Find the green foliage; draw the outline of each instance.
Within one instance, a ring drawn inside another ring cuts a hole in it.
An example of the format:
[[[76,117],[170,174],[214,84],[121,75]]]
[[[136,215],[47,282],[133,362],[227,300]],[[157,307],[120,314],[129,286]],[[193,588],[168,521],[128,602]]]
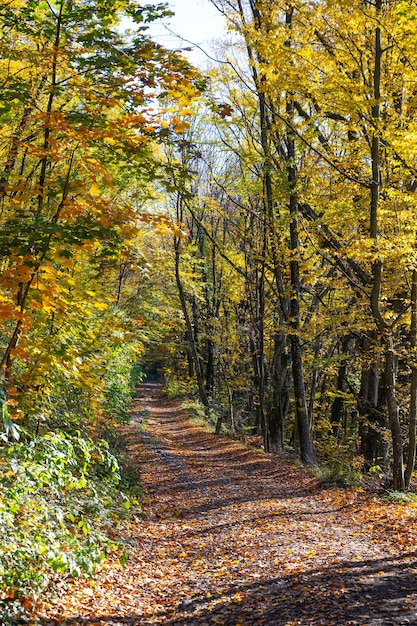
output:
[[[383,477],[383,471],[380,465],[374,465],[369,468],[368,472],[371,476],[381,478]]]
[[[118,418],[127,418],[127,407],[133,396],[135,386],[142,380],[144,376],[139,364],[131,365],[137,357],[139,348],[137,344],[129,344],[116,347],[112,351],[108,360],[104,380],[105,384],[104,389],[105,402],[104,403],[104,409],[108,415]]]
[[[344,459],[340,459],[340,461],[333,459],[330,464],[315,469],[314,474],[322,481],[326,484],[332,484],[344,488],[359,485],[362,475],[360,470],[361,462],[359,462],[355,459],[352,465],[348,465]]]
[[[184,402],[183,402],[182,406],[187,412],[190,419],[194,424],[205,427],[211,427],[212,430],[217,420],[217,417],[212,409],[209,416],[207,416],[207,412],[201,402],[197,400],[189,400]]]
[[[122,514],[128,501],[118,488],[120,477],[118,461],[110,452],[107,442],[94,442],[77,434],[70,436],[61,432],[50,432],[29,442],[22,442],[0,449],[2,476],[0,491],[0,601],[3,624],[23,615],[26,605],[36,599],[54,577],[61,575],[79,576],[83,574],[91,575],[96,564],[103,560],[106,550],[116,549],[105,533],[114,525],[116,517]]]
[[[167,372],[164,388],[164,393],[171,399],[188,397],[192,397],[197,395],[196,385],[195,381],[187,379],[185,376],[181,379],[172,374],[173,373]]]
[[[11,420],[7,405],[7,398],[6,383],[3,378],[0,382],[0,398],[1,416],[4,432],[0,434],[0,438],[7,442],[9,437],[18,441],[20,437],[20,427]]]
[[[316,472],[318,477],[322,480],[327,483],[335,484],[341,487],[352,486],[358,484],[362,478],[363,458],[357,455],[355,435],[345,436],[341,438],[333,434],[331,424],[326,420],[321,420],[318,424],[320,431],[316,443],[323,465]]]
[[[205,418],[205,411],[204,407],[200,401],[196,400],[190,400],[183,402],[182,406],[183,406],[192,418],[197,420]]]
[[[388,502],[399,503],[417,503],[417,493],[406,492],[394,491],[390,491],[385,495],[383,499]]]

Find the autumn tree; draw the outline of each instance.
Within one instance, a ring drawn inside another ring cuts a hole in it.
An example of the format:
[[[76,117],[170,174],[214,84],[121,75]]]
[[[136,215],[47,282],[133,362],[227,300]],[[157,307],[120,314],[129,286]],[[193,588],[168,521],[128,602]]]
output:
[[[93,368],[88,354],[98,357],[101,341],[119,315],[112,303],[120,298],[106,278],[115,273],[119,259],[127,257],[128,243],[137,235],[137,225],[141,220],[152,221],[145,211],[151,181],[159,175],[156,146],[183,128],[188,99],[197,93],[202,83],[199,77],[178,54],[168,52],[150,40],[146,33],[147,23],[165,11],[162,6],[143,6],[134,2],[71,2],[64,0],[55,3],[11,2],[2,6],[0,16],[3,26],[1,73],[2,167],[0,188],[2,232],[0,243],[2,262],[1,291],[1,369],[13,403],[24,393],[41,390],[53,371],[63,373],[65,378],[77,377],[86,386]],[[123,15],[136,27],[124,34],[119,25]],[[169,121],[162,114],[169,100],[171,111]],[[98,367],[96,381],[102,376]]]
[[[372,447],[387,423],[391,434],[394,486],[400,489],[405,485],[403,465],[404,427],[409,423],[409,452],[406,482],[410,479],[415,451],[415,397],[414,366],[405,358],[414,344],[413,284],[414,230],[412,226],[415,158],[413,144],[409,139],[414,127],[413,88],[414,47],[413,6],[408,2],[372,3],[294,2],[289,5],[261,0],[254,2],[215,2],[244,38],[259,104],[259,135],[264,155],[265,214],[270,216],[270,255],[283,260],[276,267],[277,284],[281,284],[281,305],[286,297],[290,312],[285,326],[292,345],[293,389],[299,388],[294,369],[299,361],[294,345],[311,337],[311,329],[299,323],[310,307],[321,307],[338,293],[333,277],[340,276],[350,304],[340,337],[354,361],[352,375],[362,377],[361,385],[349,383],[349,394],[356,399],[363,431]],[[289,221],[288,238],[282,237],[281,217],[286,196]],[[337,393],[346,394],[346,376],[340,368]],[[309,359],[305,346],[300,355],[304,369]],[[368,459],[371,463],[380,458],[375,446]],[[411,394],[407,412],[401,413],[406,394]],[[314,295],[306,311],[305,301],[312,288]],[[352,331],[362,339],[352,344]],[[320,313],[336,320],[329,310]],[[316,281],[307,275],[314,268]],[[335,419],[337,403],[331,408]]]

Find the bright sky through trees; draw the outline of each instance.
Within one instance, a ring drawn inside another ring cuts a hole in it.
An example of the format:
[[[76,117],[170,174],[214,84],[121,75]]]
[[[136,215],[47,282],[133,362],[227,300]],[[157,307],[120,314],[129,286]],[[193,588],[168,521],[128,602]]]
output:
[[[175,14],[173,17],[160,20],[151,26],[150,30],[154,39],[168,48],[187,48],[195,44],[191,52],[185,51],[190,61],[199,66],[205,66],[209,60],[204,52],[213,55],[213,41],[222,38],[226,31],[224,18],[212,4],[209,0],[169,0],[168,5]]]

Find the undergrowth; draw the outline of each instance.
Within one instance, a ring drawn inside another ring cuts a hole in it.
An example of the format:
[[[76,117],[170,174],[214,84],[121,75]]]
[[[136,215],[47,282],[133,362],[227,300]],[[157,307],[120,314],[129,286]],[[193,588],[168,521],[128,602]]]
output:
[[[57,575],[79,576],[83,574],[91,575],[95,567],[104,557],[106,552],[115,550],[116,546],[108,539],[106,532],[130,505],[128,498],[119,489],[120,477],[118,461],[108,450],[108,443],[101,441],[96,443],[77,434],[70,436],[61,432],[51,432],[27,442],[17,443],[0,449],[0,463],[2,467],[2,482],[0,489],[0,613],[4,625],[23,618],[26,612]]]
[[[399,503],[402,504],[417,503],[417,493],[407,492],[391,491],[384,495],[383,500],[387,502]]]
[[[140,373],[124,363],[121,354],[116,352],[106,375],[104,397],[100,398],[101,408],[96,417],[90,414],[83,403],[71,401],[70,385],[62,392],[54,415],[42,422],[40,432],[31,437],[23,427],[17,434],[22,440],[10,443],[7,431],[0,436],[0,470],[2,478],[0,486],[0,624],[26,623],[38,600],[44,596],[51,584],[59,578],[90,576],[108,553],[119,552],[119,546],[109,538],[114,535],[114,527],[127,516],[132,503],[137,505],[140,488],[138,471],[129,466],[125,437],[118,432],[118,423],[127,421],[127,408]]]
[[[164,392],[166,396],[170,399],[184,398],[184,397],[188,398],[195,397],[197,394],[194,381],[186,379],[180,379],[168,373],[166,375],[164,386]]]
[[[212,431],[214,429],[217,417],[213,409],[208,416],[202,403],[197,400],[188,400],[181,403],[186,411],[189,419],[193,424],[207,428]]]

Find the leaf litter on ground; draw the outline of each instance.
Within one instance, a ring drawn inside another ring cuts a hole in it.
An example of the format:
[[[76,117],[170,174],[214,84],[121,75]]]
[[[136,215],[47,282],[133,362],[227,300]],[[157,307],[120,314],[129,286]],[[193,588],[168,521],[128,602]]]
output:
[[[416,506],[408,503],[386,503],[364,491],[327,487],[307,472],[284,459],[264,454],[226,437],[218,437],[190,421],[178,402],[164,398],[161,386],[155,383],[144,383],[135,402],[129,426],[125,427],[132,461],[140,465],[144,495],[142,507],[120,531],[117,538],[126,545],[127,561],[124,567],[118,560],[109,561],[92,580],[73,581],[54,603],[46,604],[37,617],[44,626],[107,625],[196,625],[255,626],[259,624],[328,626],[333,624],[382,626],[417,623],[417,541]],[[146,431],[138,429],[139,417],[145,406],[149,413]]]

